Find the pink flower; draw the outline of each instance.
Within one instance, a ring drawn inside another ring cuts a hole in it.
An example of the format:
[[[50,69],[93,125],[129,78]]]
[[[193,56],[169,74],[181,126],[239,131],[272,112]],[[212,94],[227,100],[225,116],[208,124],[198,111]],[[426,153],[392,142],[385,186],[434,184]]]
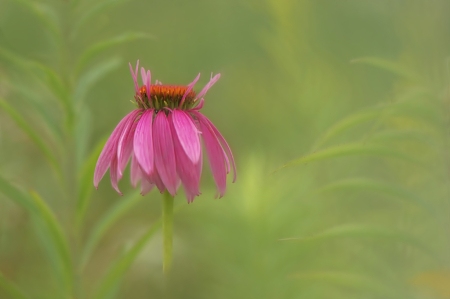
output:
[[[167,189],[171,195],[175,196],[180,185],[183,185],[188,202],[192,202],[195,196],[200,195],[199,185],[202,168],[203,153],[200,139],[201,135],[220,198],[224,195],[226,188],[226,178],[232,164],[234,175],[233,183],[236,179],[236,173],[234,160],[230,147],[217,129],[208,118],[199,112],[203,105],[204,101],[203,97],[216,81],[220,78],[220,74],[215,75],[203,89],[197,95],[193,89],[200,76],[200,74],[187,86],[165,85],[157,81],[155,85],[151,85],[151,72],[141,68],[141,75],[144,86],[140,87],[137,80],[139,60],[134,71],[130,68],[135,87],[135,98],[138,109],[132,111],[120,121],[109,138],[98,159],[94,175],[94,186],[98,189],[98,184],[106,172],[110,168],[111,185],[121,195],[117,182],[123,177],[123,172],[131,156],[131,183],[134,188],[141,180],[141,194],[145,195],[156,186],[162,194]]]

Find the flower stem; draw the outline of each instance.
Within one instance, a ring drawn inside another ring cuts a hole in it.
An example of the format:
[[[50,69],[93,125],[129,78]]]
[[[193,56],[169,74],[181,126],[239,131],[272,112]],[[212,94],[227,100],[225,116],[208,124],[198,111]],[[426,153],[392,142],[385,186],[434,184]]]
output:
[[[163,272],[165,275],[169,274],[172,262],[173,250],[173,207],[174,199],[167,190],[163,193],[162,214],[162,219],[163,225],[162,223],[163,235]]]

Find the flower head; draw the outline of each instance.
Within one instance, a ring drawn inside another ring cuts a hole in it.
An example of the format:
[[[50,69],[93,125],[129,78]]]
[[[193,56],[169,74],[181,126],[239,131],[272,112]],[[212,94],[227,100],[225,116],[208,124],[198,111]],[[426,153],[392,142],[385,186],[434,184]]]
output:
[[[226,188],[226,177],[232,165],[234,174],[234,182],[236,178],[235,164],[231,150],[223,137],[209,119],[199,112],[203,105],[204,101],[203,97],[211,86],[220,78],[220,73],[211,78],[209,82],[198,94],[192,89],[200,77],[200,73],[188,86],[164,85],[158,81],[152,86],[151,81],[151,72],[141,68],[141,75],[143,84],[140,88],[137,80],[139,60],[134,71],[130,63],[130,68],[135,87],[135,98],[138,109],[132,111],[119,122],[104,147],[97,162],[94,175],[94,184],[96,188],[109,167],[112,187],[119,193],[118,181],[123,177],[123,172],[131,156],[131,182],[134,188],[141,181],[141,194],[145,195],[156,186],[162,194],[166,189],[173,197],[177,192],[179,185],[183,185],[188,202],[192,202],[195,196],[200,195],[199,185],[202,168],[203,153],[200,139],[202,138],[214,180],[220,197],[224,195]]]

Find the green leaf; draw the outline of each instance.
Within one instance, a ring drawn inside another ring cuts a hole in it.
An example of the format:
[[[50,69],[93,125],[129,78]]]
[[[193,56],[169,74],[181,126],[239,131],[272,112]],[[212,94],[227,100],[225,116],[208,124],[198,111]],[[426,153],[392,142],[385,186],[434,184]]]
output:
[[[371,179],[359,178],[350,178],[334,182],[321,188],[316,191],[318,192],[322,192],[347,191],[351,190],[362,191],[372,191],[388,195],[416,205],[423,208],[434,215],[436,211],[433,208],[429,206],[425,200],[418,196],[414,193],[407,190],[399,187],[395,185],[377,181]]]
[[[343,119],[329,128],[315,143],[311,149],[316,150],[319,148],[329,140],[333,137],[344,131],[348,129],[356,126],[362,123],[370,121],[375,119],[381,115],[383,107],[376,107],[378,108],[373,108],[358,112],[347,117]]]
[[[16,299],[27,299],[28,297],[12,282],[5,277],[4,277],[2,273],[0,273],[0,289],[4,292],[10,296],[7,298]]]
[[[332,239],[352,238],[353,239],[357,238],[362,239],[378,239],[389,240],[393,242],[400,242],[411,246],[421,250],[430,256],[436,258],[437,256],[430,247],[415,237],[403,232],[401,232],[391,228],[387,228],[364,225],[351,224],[334,227],[312,236],[296,238],[292,238],[280,239],[280,241],[324,241]]]
[[[105,214],[98,222],[92,230],[87,240],[81,255],[81,269],[83,269],[88,261],[93,251],[99,242],[103,237],[108,230],[113,226],[115,222],[119,219],[127,212],[137,204],[142,201],[144,197],[140,195],[140,191],[136,191],[131,194],[120,200],[111,208]]]
[[[66,292],[70,292],[72,279],[72,268],[67,243],[64,238],[62,231],[52,213],[43,201],[39,197],[35,192],[32,196],[23,192],[9,183],[8,181],[1,177],[0,178],[0,192],[2,193],[11,200],[24,208],[30,215],[33,223],[34,223],[33,228],[36,228],[47,252],[49,258],[57,274],[57,277],[64,286]]]
[[[124,2],[129,1],[127,0],[106,0],[99,3],[98,3],[89,9],[85,11],[84,9],[83,11],[83,15],[80,17],[76,19],[78,20],[74,23],[72,32],[70,36],[72,40],[77,36],[78,32],[82,26],[84,24],[88,21],[109,8]]]
[[[432,136],[429,132],[422,132],[409,129],[404,130],[386,130],[378,132],[369,137],[370,142],[376,143],[380,143],[406,141],[413,141],[418,143],[427,145],[433,149],[438,149],[440,146]]]
[[[355,156],[359,155],[370,156],[385,157],[394,158],[402,160],[416,164],[421,165],[417,160],[398,151],[388,148],[383,147],[376,145],[370,144],[352,143],[342,145],[330,147],[305,156],[299,158],[291,161],[282,166],[274,171],[275,172],[287,167],[304,164],[311,162],[324,160],[347,156]]]
[[[131,265],[137,257],[140,252],[151,238],[161,226],[161,219],[159,219],[137,242],[125,255],[117,259],[111,266],[104,277],[95,293],[93,297],[95,299],[104,299],[110,292],[120,280]]]
[[[49,89],[56,97],[64,108],[68,116],[69,117],[73,117],[73,113],[68,91],[65,86],[61,80],[59,75],[51,68],[43,64],[36,61],[27,59],[0,47],[0,57],[2,57],[17,67],[22,69],[25,72],[30,72],[39,80],[46,85]]]
[[[83,74],[78,81],[75,87],[74,92],[74,102],[79,105],[82,105],[83,101],[84,100],[89,89],[96,85],[96,83],[100,80],[110,72],[118,68],[121,63],[121,59],[117,58],[113,58],[100,63],[95,66]]]
[[[99,156],[109,136],[107,136],[101,140],[94,149],[89,156],[89,157],[85,162],[79,174],[78,181],[79,179],[79,187],[77,199],[76,224],[77,229],[80,229],[84,219],[89,203],[90,196],[93,190],[93,178],[96,164]]]
[[[123,277],[126,272],[137,257],[141,251],[157,230],[162,226],[162,222],[160,217],[151,227],[136,243],[126,254],[119,258],[113,263],[109,269],[101,282],[98,287],[93,298],[96,299],[105,299],[111,292],[115,288],[117,284]],[[174,209],[174,213],[178,212],[182,206],[179,206]]]
[[[389,72],[409,80],[416,81],[420,81],[420,76],[412,71],[399,64],[395,62],[375,57],[363,57],[361,58],[355,59],[350,62],[355,63],[362,63],[370,65]]]
[[[134,41],[141,39],[146,39],[153,38],[149,35],[144,33],[137,33],[131,32],[133,33],[127,33],[117,36],[113,38],[101,41],[91,46],[86,50],[83,53],[77,63],[77,73],[85,67],[93,58],[101,53],[106,50],[113,47],[127,42]]]
[[[24,0],[9,0],[19,4],[25,8],[38,18],[41,23],[47,28],[56,41],[61,42],[61,33],[60,29],[61,27],[56,20],[57,14],[53,9],[53,8],[43,3],[40,3],[36,1]]]
[[[2,78],[4,83],[10,88],[12,89],[22,96],[25,101],[27,105],[31,106],[32,110],[38,114],[45,124],[50,133],[54,138],[61,150],[64,143],[63,138],[63,134],[60,125],[57,121],[51,114],[46,103],[42,102],[40,97],[37,96],[35,92],[31,92],[28,88],[24,88],[23,86],[11,81],[5,80],[7,78]]]
[[[33,214],[37,212],[37,208],[35,206],[33,202],[28,194],[25,194],[12,185],[6,180],[2,177],[0,175],[0,192],[2,193],[16,203],[23,207],[25,210],[31,214]]]
[[[75,136],[76,158],[75,156],[76,164],[76,168],[77,170],[81,168],[85,161],[86,156],[88,148],[88,143],[91,136],[92,120],[92,113],[86,105],[83,105],[80,110],[78,114],[77,121],[75,124]]]
[[[62,229],[56,218],[53,213],[47,205],[37,193],[33,191],[30,191],[35,205],[37,208],[37,214],[39,219],[43,221],[47,229],[50,239],[58,254],[63,272],[63,280],[65,284],[65,288],[68,294],[72,294],[72,288],[73,274],[72,263],[68,243],[65,237]]]
[[[34,143],[42,152],[53,168],[60,179],[62,176],[62,172],[60,167],[57,161],[52,152],[49,148],[46,143],[37,132],[34,131],[33,127],[31,127],[19,113],[5,101],[0,98],[0,108],[4,110],[14,121],[29,137]]]

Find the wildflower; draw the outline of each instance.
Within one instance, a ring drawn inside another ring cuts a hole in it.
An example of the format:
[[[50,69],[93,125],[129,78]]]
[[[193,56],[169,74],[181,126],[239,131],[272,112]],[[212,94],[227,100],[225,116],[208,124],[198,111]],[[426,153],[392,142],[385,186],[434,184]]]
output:
[[[179,187],[183,185],[188,202],[192,202],[195,196],[200,195],[199,185],[202,168],[203,153],[200,139],[201,135],[205,147],[213,177],[217,187],[218,195],[222,198],[226,189],[226,178],[232,164],[235,182],[236,177],[235,164],[231,150],[223,137],[209,119],[199,112],[204,103],[204,95],[220,77],[220,74],[215,75],[198,94],[192,89],[200,77],[200,73],[188,86],[164,85],[158,81],[152,86],[151,81],[151,72],[141,68],[141,74],[143,86],[139,87],[138,80],[139,59],[135,71],[130,67],[135,87],[135,98],[138,109],[132,111],[121,120],[110,136],[98,159],[94,175],[94,186],[97,188],[100,181],[110,167],[111,185],[121,195],[117,182],[123,177],[123,172],[131,156],[131,183],[134,188],[141,181],[141,194],[145,195],[156,186],[162,194],[166,189],[174,197]]]

